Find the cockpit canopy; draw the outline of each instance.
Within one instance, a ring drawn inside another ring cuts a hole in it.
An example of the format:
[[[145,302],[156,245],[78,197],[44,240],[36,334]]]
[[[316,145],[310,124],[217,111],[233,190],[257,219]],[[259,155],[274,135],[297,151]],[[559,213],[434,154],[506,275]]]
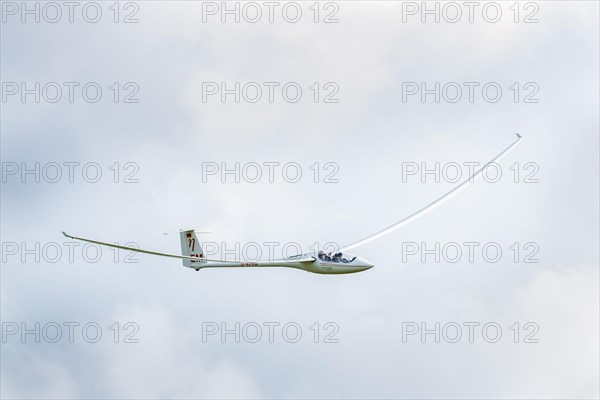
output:
[[[322,250],[318,254],[319,260],[326,262],[343,263],[348,264],[353,262],[357,257],[345,252],[344,253],[340,252],[326,252]]]

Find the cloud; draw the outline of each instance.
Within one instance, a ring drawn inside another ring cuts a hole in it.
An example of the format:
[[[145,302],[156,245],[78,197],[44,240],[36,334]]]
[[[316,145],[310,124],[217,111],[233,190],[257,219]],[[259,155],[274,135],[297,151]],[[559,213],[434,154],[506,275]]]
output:
[[[345,245],[382,228],[446,193],[452,184],[400,180],[402,162],[485,162],[520,132],[526,140],[502,163],[504,178],[497,185],[480,181],[423,219],[356,251],[377,266],[368,272],[346,276],[319,276],[293,270],[218,270],[194,272],[183,268],[180,262],[139,255],[137,264],[114,262],[109,250],[98,263],[84,262],[78,247],[75,262],[21,262],[20,254],[10,257],[2,266],[2,321],[99,321],[108,335],[100,344],[7,343],[2,345],[2,397],[225,397],[262,398],[379,397],[598,397],[598,38],[597,3],[541,2],[540,24],[514,24],[509,19],[496,24],[401,23],[401,3],[385,2],[366,8],[362,2],[341,2],[340,24],[246,24],[201,23],[198,3],[140,2],[140,24],[2,24],[2,71],[5,81],[99,81],[106,89],[114,82],[138,82],[140,103],[64,103],[2,103],[2,161],[98,161],[106,179],[99,183],[22,183],[17,179],[2,185],[2,241],[15,243],[62,242],[61,230],[102,240],[133,241],[146,248],[178,253],[178,237],[161,233],[210,223],[214,232],[201,237],[216,243],[294,241],[305,247],[330,241]],[[298,81],[306,91],[302,102],[202,103],[202,81]],[[401,341],[403,322],[463,321],[498,322],[505,332],[501,343],[426,343]],[[498,81],[505,90],[502,102],[402,102],[402,81],[472,81]],[[202,182],[202,161],[219,162],[299,162],[304,173],[301,183]],[[500,242],[505,254],[499,263],[473,262],[421,262],[419,256],[401,263],[401,242],[467,242]],[[298,322],[304,330],[303,340],[293,345],[279,337],[274,343],[201,342],[202,323]],[[138,322],[140,343],[111,343],[109,325]],[[514,103],[510,87],[515,81],[539,83],[539,103]],[[110,165],[131,161],[139,164],[138,184],[113,183]],[[310,87],[315,81],[339,84],[339,103],[314,103]],[[313,183],[313,163],[336,162],[338,184]],[[538,264],[514,263],[513,243],[539,244]],[[337,323],[339,344],[314,343],[312,326]],[[539,184],[514,183],[513,172],[529,161],[539,166]],[[539,343],[514,343],[510,327],[517,322],[523,340],[527,321],[537,323]]]
[[[136,306],[118,311],[114,320],[123,321],[135,321],[142,328],[139,337],[140,343],[124,344],[125,348],[108,344],[104,351],[103,367],[101,373],[106,377],[108,397],[151,398],[167,397],[190,398],[257,398],[262,397],[251,373],[233,360],[223,356],[213,360],[206,357],[196,344],[202,337],[192,335],[188,325],[181,321],[174,320],[165,309],[151,309]]]

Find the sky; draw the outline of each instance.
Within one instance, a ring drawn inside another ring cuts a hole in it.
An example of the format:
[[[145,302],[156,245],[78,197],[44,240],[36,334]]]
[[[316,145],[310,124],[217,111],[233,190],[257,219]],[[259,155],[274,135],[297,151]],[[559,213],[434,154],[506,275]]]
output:
[[[0,318],[2,322],[0,396],[8,398],[599,398],[599,34],[597,1],[479,2],[472,8],[462,2],[341,1],[337,2],[139,2],[76,2],[72,9],[62,3],[1,2],[1,221]],[[279,257],[352,243],[395,222],[441,196],[469,176],[469,165],[483,165],[514,141],[517,132],[524,140],[483,178],[414,223],[351,251],[376,265],[371,270],[349,275],[319,275],[291,269],[187,269],[177,260],[83,245],[63,236],[60,232],[171,253],[180,253],[178,229],[197,228],[205,250],[217,258]]]

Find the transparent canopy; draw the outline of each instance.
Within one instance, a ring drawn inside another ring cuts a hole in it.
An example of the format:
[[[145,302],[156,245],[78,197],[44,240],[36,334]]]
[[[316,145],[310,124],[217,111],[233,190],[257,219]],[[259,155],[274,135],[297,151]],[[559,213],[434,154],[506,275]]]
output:
[[[342,253],[343,252],[327,252],[320,250],[318,256],[321,261],[331,262],[348,263],[352,263],[357,257],[353,255],[346,252]]]

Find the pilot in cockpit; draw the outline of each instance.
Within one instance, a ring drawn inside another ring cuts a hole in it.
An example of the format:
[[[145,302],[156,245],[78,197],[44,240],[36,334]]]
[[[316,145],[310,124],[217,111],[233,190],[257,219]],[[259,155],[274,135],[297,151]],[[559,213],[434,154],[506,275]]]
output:
[[[319,250],[318,256],[321,261],[341,263],[351,263],[356,259],[356,255],[351,259],[344,258],[342,252],[334,253],[327,253],[321,250],[320,252]]]
[[[331,261],[331,257],[328,254],[321,250],[318,255],[320,260],[323,261]]]

